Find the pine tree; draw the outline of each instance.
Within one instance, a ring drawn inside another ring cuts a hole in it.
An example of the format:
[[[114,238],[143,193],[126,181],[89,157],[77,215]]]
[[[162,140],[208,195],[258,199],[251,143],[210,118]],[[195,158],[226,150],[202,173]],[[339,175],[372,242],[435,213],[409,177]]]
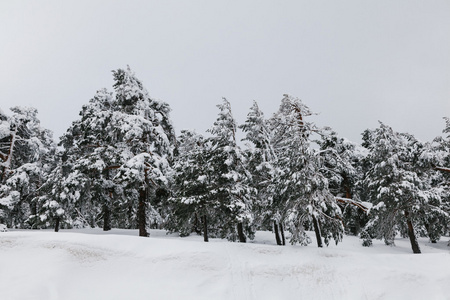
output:
[[[208,139],[211,143],[211,157],[209,167],[212,171],[211,186],[210,191],[219,202],[219,207],[216,214],[214,222],[221,225],[219,232],[220,236],[233,240],[239,239],[240,242],[246,242],[247,237],[253,238],[254,232],[252,224],[253,220],[252,207],[255,192],[249,184],[249,174],[245,167],[245,158],[236,140],[236,132],[237,128],[236,123],[232,115],[230,104],[224,97],[222,103],[217,106],[220,110],[218,117],[213,126],[209,131],[212,136]]]
[[[339,138],[336,132],[323,132],[321,136],[320,147],[320,154],[324,161],[324,165],[322,172],[328,180],[330,192],[334,195],[343,212],[343,220],[347,234],[357,235],[367,222],[367,209],[365,204],[360,202],[359,195],[357,188],[357,183],[361,180],[363,175],[361,166],[361,162],[366,155],[362,147],[343,138]]]
[[[181,236],[186,236],[194,232],[198,234],[203,234],[205,243],[209,241],[208,229],[211,225],[210,222],[219,206],[219,202],[212,192],[212,169],[209,167],[211,151],[211,145],[202,135],[198,134],[194,131],[184,130],[178,138],[178,154],[175,159],[174,166],[174,173],[173,186],[174,194],[171,200],[172,210],[172,214],[170,218],[169,229],[172,231],[178,231]]]
[[[109,230],[113,226],[131,228],[139,227],[139,236],[148,236],[147,225],[157,219],[157,223],[162,223],[162,218],[149,199],[155,204],[168,195],[167,190],[171,169],[170,164],[175,143],[175,133],[169,117],[170,107],[164,102],[152,98],[128,66],[126,70],[120,69],[113,71],[114,79],[114,94],[105,89],[99,90],[90,102],[81,109],[80,119],[74,122],[61,139],[61,145],[65,148],[60,157],[58,168],[45,186],[50,196],[41,198],[44,209],[41,218],[47,222],[53,217],[58,223],[62,221],[69,226],[98,226],[98,222],[102,222],[104,230]]]
[[[450,220],[450,190],[448,187],[448,182],[450,178],[450,168],[446,167],[450,165],[450,119],[444,118],[446,122],[446,127],[442,132],[448,136],[440,136],[436,138],[430,143],[424,144],[418,162],[423,180],[429,190],[429,194],[433,195],[429,200],[433,205],[433,209],[428,210],[426,214],[424,213],[420,221],[423,228],[422,235],[428,236],[432,243],[436,243],[441,237],[447,233],[447,225]]]
[[[409,237],[413,253],[421,253],[417,240],[415,224],[419,224],[431,211],[440,210],[439,206],[436,206],[436,194],[431,190],[421,174],[419,161],[423,147],[411,134],[393,132],[392,128],[380,122],[380,127],[371,132],[372,140],[367,158],[371,162],[370,167],[365,176],[363,184],[367,189],[369,198],[374,206],[370,212],[371,219],[366,227],[365,236],[371,235],[385,240],[386,244],[393,244],[395,236],[399,232]]]
[[[74,162],[68,159],[72,158],[67,156],[62,151],[55,156],[56,166],[49,176],[41,188],[42,194],[38,199],[41,208],[39,212],[39,219],[42,227],[53,227],[56,232],[61,228],[82,228],[86,226],[94,226],[96,222],[92,219],[87,220],[87,216],[91,216],[95,210],[90,201],[84,201],[90,197],[84,195],[89,192],[89,178],[77,170],[73,169]]]
[[[53,185],[57,186],[62,181],[74,179],[83,184],[76,184],[66,183],[74,189],[69,193],[81,196],[73,200],[77,211],[72,213],[67,222],[81,225],[86,219],[90,226],[97,226],[98,221],[103,221],[103,231],[111,230],[111,213],[113,205],[117,205],[117,185],[112,179],[121,163],[120,154],[115,146],[114,125],[112,121],[117,104],[112,94],[105,89],[98,91],[88,104],[82,107],[79,120],[73,122],[61,139],[60,145],[64,147],[62,162],[65,168],[56,172],[64,178],[53,177]],[[70,198],[63,198],[54,195],[65,208],[71,206],[63,203]],[[69,170],[66,165],[72,166]],[[61,186],[62,190],[68,189]]]
[[[113,117],[115,137],[117,141],[116,147],[122,151],[121,157],[125,160],[115,178],[124,185],[125,197],[129,199],[137,199],[137,223],[140,236],[148,236],[147,225],[148,212],[156,213],[149,202],[150,198],[155,199],[156,191],[167,189],[171,168],[170,164],[175,146],[175,133],[169,115],[170,109],[167,103],[152,98],[128,66],[127,70],[119,69],[113,72],[115,82],[114,86],[117,104],[117,114]]]
[[[274,202],[273,200],[274,211],[279,211],[282,220],[286,220],[288,230],[292,233],[291,243],[299,243],[305,245],[311,242],[305,232],[305,226],[312,226],[315,230],[318,247],[323,247],[322,237],[327,245],[331,237],[337,242],[342,239],[343,227],[341,221],[341,212],[328,187],[328,181],[320,171],[323,167],[325,161],[311,146],[312,134],[321,134],[321,130],[312,123],[306,122],[305,118],[313,114],[309,108],[302,103],[300,99],[285,95],[281,102],[280,109],[271,120],[274,139],[273,143],[277,159],[277,166],[281,171],[273,186]]]
[[[14,107],[10,109],[14,114],[9,118],[2,112],[0,129],[1,153],[1,165],[2,169],[0,187],[0,207],[3,211],[3,217],[5,222],[11,227],[28,227],[35,228],[37,225],[37,214],[39,209],[37,199],[40,194],[40,188],[53,167],[52,158],[56,150],[56,147],[53,141],[52,134],[48,129],[43,129],[37,116],[37,109],[28,107]]]
[[[284,226],[280,221],[279,214],[272,212],[272,208],[273,196],[271,187],[273,186],[274,178],[279,175],[279,170],[275,169],[276,156],[271,143],[272,137],[268,122],[264,117],[264,113],[260,110],[255,100],[248,114],[245,123],[238,127],[246,134],[243,140],[248,142],[245,153],[247,160],[246,167],[251,176],[250,186],[257,191],[256,200],[253,205],[253,210],[255,218],[255,223],[258,227],[267,228],[272,228],[274,232],[277,244],[280,245],[285,245],[284,231]]]

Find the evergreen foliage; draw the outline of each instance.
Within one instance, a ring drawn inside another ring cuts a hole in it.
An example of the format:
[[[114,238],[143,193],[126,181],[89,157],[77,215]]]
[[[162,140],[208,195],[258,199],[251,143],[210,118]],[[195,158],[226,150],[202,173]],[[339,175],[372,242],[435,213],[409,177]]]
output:
[[[0,210],[0,223],[6,223],[9,227],[26,228],[36,228],[38,221],[38,217],[40,189],[50,172],[53,166],[53,157],[56,150],[56,146],[53,141],[52,134],[48,129],[43,129],[37,116],[37,109],[29,107],[14,107],[10,110],[14,113],[9,117],[2,112],[0,128],[1,161]]]
[[[178,231],[182,237],[195,232],[198,234],[203,234],[205,243],[209,240],[208,229],[214,235],[215,230],[210,227],[215,225],[212,220],[215,215],[215,211],[219,208],[219,203],[213,193],[212,176],[213,178],[212,170],[209,165],[211,152],[211,144],[202,136],[193,131],[184,130],[178,138],[178,154],[175,159],[174,167],[173,192],[173,197],[171,198],[172,212],[169,224],[169,229],[173,231]]]
[[[129,67],[125,70],[119,69],[113,72],[115,93],[109,92],[105,89],[99,90],[90,102],[81,109],[80,119],[74,122],[61,139],[61,144],[64,148],[57,168],[47,184],[48,196],[42,199],[45,208],[42,218],[48,220],[48,215],[55,217],[55,210],[64,212],[62,221],[70,226],[99,226],[99,222],[108,231],[113,225],[122,228],[134,228],[139,227],[141,236],[147,236],[147,225],[155,223],[160,224],[165,221],[149,200],[157,198],[157,193],[162,194],[161,190],[168,189],[169,181],[168,177],[171,172],[170,162],[175,144],[175,133],[169,117],[170,109],[168,104],[151,98]]]
[[[324,160],[324,165],[321,171],[328,180],[330,192],[337,198],[350,199],[352,200],[347,202],[343,201],[339,203],[343,213],[343,220],[346,233],[349,234],[358,235],[361,229],[367,221],[367,216],[366,211],[362,210],[360,206],[353,205],[355,200],[360,201],[360,191],[357,190],[358,186],[357,183],[362,179],[363,173],[361,163],[366,155],[362,147],[343,138],[338,137],[337,132],[325,132],[321,135],[320,148],[320,154]]]
[[[384,239],[387,244],[393,244],[395,236],[399,233],[405,236],[409,236],[414,254],[421,252],[416,238],[419,224],[429,218],[430,214],[438,214],[445,218],[445,213],[441,208],[441,202],[440,195],[430,188],[428,178],[425,173],[421,172],[420,159],[423,149],[422,144],[409,134],[395,132],[387,125],[380,123],[380,127],[371,132],[372,143],[369,147],[369,155],[365,158],[371,162],[371,167],[366,174],[363,183],[367,190],[369,199],[374,205],[370,212],[371,219],[366,227],[366,231],[375,237]]]
[[[219,115],[213,126],[209,131],[213,135],[208,139],[211,143],[211,155],[209,163],[209,167],[212,172],[211,180],[212,188],[211,192],[219,202],[219,208],[215,218],[220,222],[221,226],[218,233],[221,237],[225,237],[231,240],[239,239],[240,242],[245,242],[247,237],[253,238],[254,230],[252,227],[253,219],[253,214],[252,207],[256,191],[249,184],[249,174],[246,168],[246,160],[240,147],[237,145],[236,136],[237,125],[232,115],[230,103],[224,97],[222,103],[216,106],[220,109]]]
[[[297,98],[285,94],[281,102],[279,110],[271,119],[273,134],[273,143],[277,159],[276,165],[281,170],[273,185],[273,213],[280,216],[282,221],[286,222],[287,228],[291,233],[291,243],[299,243],[305,245],[310,242],[304,230],[313,227],[316,234],[318,246],[322,247],[322,237],[327,245],[331,237],[337,242],[341,240],[343,235],[342,214],[329,189],[328,181],[321,171],[324,165],[324,160],[311,145],[314,134],[322,134],[323,130],[316,127],[314,123],[305,121],[309,116],[313,115],[312,111]]]
[[[113,92],[101,88],[81,110],[79,119],[74,121],[60,139],[59,150],[53,141],[51,132],[41,127],[35,108],[13,107],[11,117],[0,110],[0,222],[16,228],[45,228],[102,227],[105,231],[113,228],[139,228],[139,236],[148,236],[149,228],[164,228],[184,236],[195,233],[203,236],[205,243],[212,236],[242,242],[252,239],[256,230],[273,230],[278,245],[285,245],[286,240],[303,245],[311,243],[306,231],[314,230],[318,247],[329,244],[332,238],[337,244],[345,234],[360,235],[364,246],[371,246],[373,238],[384,239],[387,245],[393,245],[396,236],[409,237],[413,253],[421,253],[416,236],[426,236],[434,243],[449,232],[450,208],[450,119],[446,117],[443,135],[428,143],[422,143],[409,134],[396,132],[390,127],[380,122],[379,128],[365,130],[362,135],[363,143],[359,145],[340,137],[328,127],[320,128],[311,120],[314,113],[298,98],[284,94],[277,112],[267,120],[255,100],[244,123],[238,126],[233,116],[230,102],[224,98],[218,106],[219,113],[206,137],[191,130],[183,130],[177,139],[170,117],[170,108],[167,103],[150,97],[143,84],[129,68],[113,70]],[[244,133],[243,146],[236,139],[239,128]]]
[[[243,141],[247,142],[244,153],[246,158],[246,166],[247,170],[250,174],[249,179],[249,185],[256,191],[255,200],[253,203],[254,221],[255,225],[259,228],[271,228],[276,225],[277,230],[274,229],[276,236],[278,233],[278,227],[283,227],[280,223],[280,219],[271,212],[272,208],[273,200],[272,188],[274,183],[274,179],[279,172],[276,168],[276,156],[272,144],[272,134],[269,122],[265,119],[262,111],[260,110],[255,100],[248,114],[245,123],[239,126],[245,134]],[[280,237],[277,244],[282,244]]]

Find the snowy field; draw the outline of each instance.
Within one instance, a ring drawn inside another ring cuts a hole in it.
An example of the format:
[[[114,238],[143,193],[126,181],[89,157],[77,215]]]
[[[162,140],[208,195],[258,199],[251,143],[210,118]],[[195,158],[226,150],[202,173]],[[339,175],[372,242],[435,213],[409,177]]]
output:
[[[420,240],[422,254],[412,254],[408,239],[396,239],[396,247],[385,246],[381,241],[374,241],[374,246],[369,248],[362,247],[358,237],[345,236],[343,243],[320,249],[313,244],[306,247],[289,245],[284,247],[274,245],[274,239],[271,232],[258,232],[255,241],[247,244],[233,243],[222,240],[212,239],[210,243],[204,243],[199,236],[183,238],[167,235],[163,231],[151,230],[151,238],[139,238],[135,230],[113,230],[105,234],[99,229],[63,230],[58,233],[47,231],[18,231],[0,232],[0,300],[55,299],[67,300],[114,299],[309,299],[428,299],[450,299],[450,247],[446,247],[448,238],[435,244],[428,243],[425,239]]]

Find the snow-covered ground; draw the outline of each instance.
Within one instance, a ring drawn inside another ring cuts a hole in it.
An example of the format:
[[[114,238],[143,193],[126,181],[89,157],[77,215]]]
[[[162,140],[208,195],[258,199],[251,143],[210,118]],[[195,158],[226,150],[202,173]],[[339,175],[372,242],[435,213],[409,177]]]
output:
[[[398,239],[395,247],[385,246],[381,241],[374,241],[374,246],[369,248],[362,247],[359,238],[348,236],[337,246],[320,249],[313,244],[306,247],[289,245],[284,247],[275,246],[271,232],[258,232],[255,241],[245,244],[235,243],[214,239],[205,244],[199,236],[180,238],[174,235],[167,235],[162,231],[152,230],[150,238],[139,238],[136,230],[113,230],[105,234],[99,229],[63,230],[58,233],[47,231],[18,231],[0,232],[0,300],[59,299],[65,300],[116,299],[268,299],[425,299],[450,299],[448,287],[450,280],[450,249],[447,245],[447,238],[437,244],[428,243],[425,239],[419,240],[423,255],[412,254],[408,239]]]

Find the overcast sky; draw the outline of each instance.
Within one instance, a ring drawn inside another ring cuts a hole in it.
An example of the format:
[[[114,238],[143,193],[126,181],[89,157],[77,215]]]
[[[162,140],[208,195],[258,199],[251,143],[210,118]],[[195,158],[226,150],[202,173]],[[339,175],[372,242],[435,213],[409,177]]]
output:
[[[172,107],[172,119],[177,131],[188,127],[202,133],[212,125],[218,114],[217,105],[224,96],[231,102],[234,116],[240,123],[244,121],[253,100],[257,101],[267,117],[276,111],[285,92],[298,97],[313,110],[321,114],[315,120],[319,126],[329,125],[342,136],[359,143],[362,130],[378,127],[378,119],[399,131],[412,133],[421,140],[429,140],[442,134],[444,116],[450,117],[450,1],[379,0],[375,1],[260,1],[79,1],[18,1],[0,1],[0,108],[8,114],[8,108],[16,105],[37,107],[43,125],[59,137],[78,116],[81,106],[89,101],[100,87],[112,90],[112,70],[130,65],[151,96],[166,101]]]

